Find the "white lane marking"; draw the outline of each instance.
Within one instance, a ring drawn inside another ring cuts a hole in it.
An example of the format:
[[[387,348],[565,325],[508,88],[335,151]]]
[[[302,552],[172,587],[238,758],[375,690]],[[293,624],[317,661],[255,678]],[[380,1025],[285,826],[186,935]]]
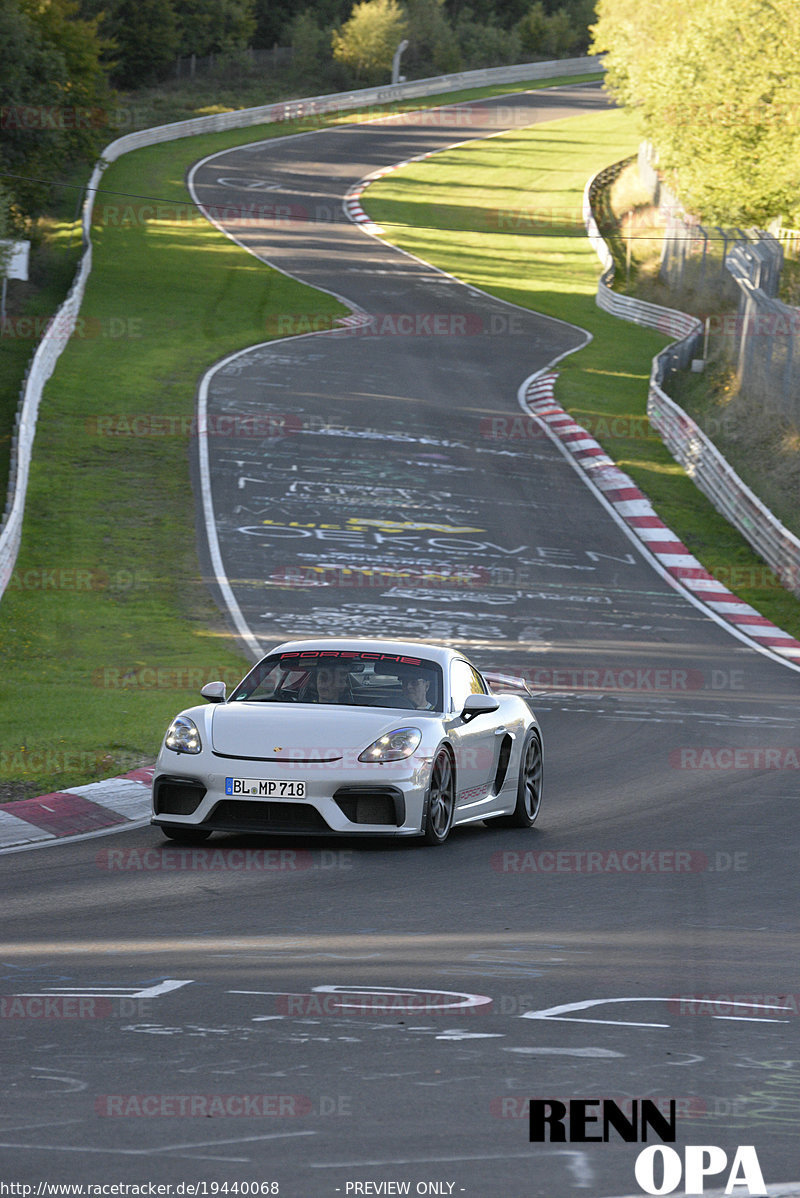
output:
[[[88,1089],[88,1083],[74,1077],[54,1074],[46,1071],[46,1067],[33,1066],[33,1071],[37,1074],[36,1081],[55,1081],[63,1084],[65,1089],[58,1093],[64,1093],[79,1092]]]
[[[672,1024],[620,1020],[598,1019],[578,1016],[570,1017],[570,1013],[614,1003],[658,1002],[664,1004],[675,1003],[675,997],[669,999],[656,997],[631,996],[586,1000],[523,1013],[519,1018],[574,1022],[645,1028],[670,1028]],[[712,1018],[742,1021],[777,1023],[788,1023],[789,1020],[754,1017],[713,1015]]]
[[[436,1010],[465,1010],[492,1004],[493,1000],[488,996],[457,992],[416,988],[370,987],[357,987],[333,985],[314,986],[311,991],[352,997],[363,995],[367,1001],[336,1003],[344,1009],[369,1010],[373,1005],[376,998],[387,997],[391,1005],[391,1010],[416,1012],[422,1009],[425,1013]],[[433,1001],[426,997],[420,1002],[416,996],[420,995],[459,1000],[441,1002]],[[405,1004],[401,995],[406,998]]]
[[[531,1159],[531,1153],[516,1152],[499,1154],[475,1154],[440,1157],[408,1158],[377,1160],[330,1162],[309,1162],[309,1167],[318,1169],[373,1168],[377,1167],[456,1163],[461,1162],[518,1159]],[[593,1173],[586,1151],[573,1149],[548,1149],[545,1155],[559,1155],[568,1157],[567,1167],[574,1177],[576,1188],[590,1188],[593,1182]]]
[[[80,1145],[28,1144],[20,1143],[0,1142],[0,1148],[9,1148],[47,1150],[58,1152],[71,1152],[135,1156],[149,1156],[159,1153],[165,1153],[187,1149],[222,1146],[229,1144],[240,1144],[295,1137],[317,1135],[313,1130],[275,1133],[255,1136],[168,1145],[159,1147],[151,1146],[135,1149],[126,1149],[110,1147],[99,1147]]]
[[[141,989],[133,989],[128,986],[93,986],[81,988],[77,987],[47,987],[35,992],[22,992],[14,995],[20,997],[62,996],[71,998],[94,997],[125,998],[136,999],[153,998],[191,984],[193,980],[181,980],[167,979],[153,986]]]
[[[665,1023],[650,1023],[621,1020],[608,1020],[577,1017],[572,1019],[567,1017],[570,1012],[579,1011],[614,1003],[656,1002],[666,1004],[675,1000],[667,998],[633,996],[585,1000],[573,1003],[562,1004],[546,1009],[524,1012],[519,1018],[616,1025],[638,1027],[667,1028],[672,1025]]]
[[[200,383],[197,400],[197,423],[198,460],[203,514],[206,537],[214,578],[233,622],[239,635],[256,660],[263,655],[263,648],[246,621],[233,591],[223,563],[212,494],[209,446],[207,434],[208,420],[208,391],[213,376],[224,366],[250,352],[256,347],[249,348],[230,355],[209,369],[203,376]],[[191,177],[189,185],[191,191]]]
[[[283,186],[283,182],[244,176],[240,178],[232,177],[220,177],[215,180],[218,185],[237,190],[271,192],[281,190]]]
[[[484,1160],[531,1159],[531,1152],[505,1153],[481,1153],[443,1156],[335,1161],[331,1162],[309,1162],[309,1167],[321,1169],[328,1168],[347,1168],[412,1165]],[[584,1156],[583,1152],[576,1150],[553,1149],[551,1155]]]
[[[324,984],[312,987],[309,992],[281,992],[257,990],[228,990],[232,994],[249,994],[265,996],[308,997],[318,993],[339,996],[341,1000],[331,1003],[344,1013],[352,1011],[374,1011],[378,1014],[400,1012],[417,1013],[428,1013],[434,1011],[463,1011],[492,1005],[493,1000],[490,996],[430,989],[334,985]],[[343,1001],[347,999],[356,1000],[360,996],[361,1001]],[[426,996],[435,996],[433,1000]]]
[[[491,1033],[471,1032],[461,1029],[446,1029],[435,1036],[436,1040],[455,1041],[483,1038],[504,1038],[504,1033]]]
[[[669,1028],[669,1023],[637,1023],[627,1019],[604,1019],[568,1018],[569,1011],[586,1011],[595,1006],[604,1006],[608,1003],[673,1003],[675,998],[642,998],[641,995],[628,998],[588,998],[579,1003],[561,1003],[557,1006],[549,1006],[538,1011],[524,1011],[520,1019],[553,1019],[565,1023],[611,1023],[626,1028]]]
[[[587,1058],[623,1058],[625,1054],[612,1050],[596,1047],[576,1048],[544,1047],[517,1047],[513,1048],[504,1048],[504,1051],[527,1055],[560,1055]]]
[[[788,1023],[790,1020],[773,1019],[762,1017],[732,1016],[713,1015],[712,1018],[724,1020],[737,1021],[757,1022],[778,1023]]]

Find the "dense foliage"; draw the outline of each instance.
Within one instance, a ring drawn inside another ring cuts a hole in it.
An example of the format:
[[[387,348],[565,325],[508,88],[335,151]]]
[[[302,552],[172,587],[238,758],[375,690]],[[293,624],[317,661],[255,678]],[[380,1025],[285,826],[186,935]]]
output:
[[[75,160],[92,157],[109,140],[108,131],[110,92],[102,60],[106,47],[98,31],[98,18],[82,19],[77,0],[5,0],[0,7],[0,44],[3,48],[3,64],[0,79],[0,186],[10,199],[11,222],[20,230],[26,214],[40,209],[50,192],[47,182]]]
[[[674,172],[682,200],[706,220],[734,224],[763,223],[780,213],[791,218],[800,205],[800,11],[795,0],[687,0],[682,5],[664,4],[662,0],[599,0],[592,52],[606,54],[607,84],[620,102],[638,111],[644,133],[657,147],[661,167]]]

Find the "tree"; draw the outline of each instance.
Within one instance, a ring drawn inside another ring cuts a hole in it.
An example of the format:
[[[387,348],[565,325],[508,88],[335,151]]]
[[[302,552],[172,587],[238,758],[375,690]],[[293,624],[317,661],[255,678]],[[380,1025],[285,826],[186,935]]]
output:
[[[403,60],[404,66],[410,68],[414,78],[455,72],[462,68],[462,60],[452,26],[445,11],[445,0],[406,0],[408,17],[408,38],[410,43]]]
[[[600,0],[592,52],[606,52],[610,88],[622,103],[638,112],[643,132],[657,146],[661,168],[674,172],[676,187],[685,204],[707,221],[732,224],[765,223],[771,216],[795,211],[800,187],[800,17],[795,0],[688,0],[679,8],[652,0]]]
[[[124,87],[135,87],[156,82],[179,55],[179,28],[172,0],[121,0],[114,11],[111,27],[117,49],[118,63],[114,73],[115,82]]]
[[[241,50],[248,46],[256,28],[253,0],[175,0],[175,9],[179,38],[179,53],[182,57],[194,54],[203,56],[213,53]]]
[[[9,175],[3,181],[13,198],[12,217],[18,229],[27,216],[38,215],[50,190],[49,180],[54,180],[68,164],[93,157],[107,140],[111,96],[101,60],[105,47],[97,32],[97,20],[81,20],[75,0],[49,0],[48,4],[31,0],[5,0],[0,9],[0,42],[4,49],[3,71],[0,80],[0,122],[3,128],[0,143],[0,167]]]
[[[292,22],[290,36],[293,53],[292,70],[300,80],[318,78],[323,71],[326,59],[329,55],[330,35],[320,28],[311,11],[306,10],[296,16]]]
[[[465,70],[476,69],[514,63],[520,61],[521,49],[516,30],[507,30],[492,20],[491,16],[485,20],[476,20],[470,10],[465,10],[455,22],[455,34],[462,57]]]
[[[407,21],[404,11],[396,0],[364,0],[354,5],[351,15],[340,30],[335,30],[332,36],[333,55],[335,59],[347,65],[358,79],[380,81],[391,68],[394,54],[407,32]]]
[[[589,38],[588,26],[593,14],[591,0],[574,0],[559,7],[546,7],[542,0],[537,0],[517,24],[516,29],[523,50],[528,53],[536,53],[555,57],[584,52]]]

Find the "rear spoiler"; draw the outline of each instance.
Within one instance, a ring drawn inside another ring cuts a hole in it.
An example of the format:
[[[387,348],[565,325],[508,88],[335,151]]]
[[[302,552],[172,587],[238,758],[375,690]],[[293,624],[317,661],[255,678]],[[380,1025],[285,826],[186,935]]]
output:
[[[493,672],[484,672],[483,676],[493,690],[500,691],[506,690],[517,691],[521,691],[528,695],[532,694],[525,680],[521,677]]]

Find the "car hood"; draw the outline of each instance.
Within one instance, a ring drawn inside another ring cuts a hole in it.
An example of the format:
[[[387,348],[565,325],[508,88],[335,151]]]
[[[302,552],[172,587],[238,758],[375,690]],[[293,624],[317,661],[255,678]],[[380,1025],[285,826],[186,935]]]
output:
[[[339,760],[361,752],[378,737],[395,728],[420,724],[413,711],[317,705],[236,702],[217,706],[211,714],[213,752],[218,754],[252,759],[319,762]]]

